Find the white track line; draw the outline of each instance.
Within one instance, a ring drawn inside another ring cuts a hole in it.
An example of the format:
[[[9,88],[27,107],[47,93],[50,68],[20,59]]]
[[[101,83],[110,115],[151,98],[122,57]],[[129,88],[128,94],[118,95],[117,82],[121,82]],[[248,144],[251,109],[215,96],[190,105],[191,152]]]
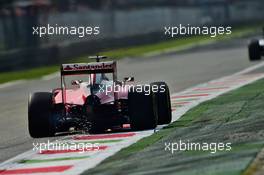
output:
[[[41,79],[42,80],[48,81],[58,77],[60,76],[60,72],[56,72],[48,75],[43,76]]]
[[[13,81],[1,84],[0,85],[0,89],[6,88],[21,84],[26,82],[26,80],[16,80],[18,81]]]
[[[260,63],[245,69],[234,74],[232,75],[240,75],[248,73],[259,68],[264,66],[264,62],[262,62]]]

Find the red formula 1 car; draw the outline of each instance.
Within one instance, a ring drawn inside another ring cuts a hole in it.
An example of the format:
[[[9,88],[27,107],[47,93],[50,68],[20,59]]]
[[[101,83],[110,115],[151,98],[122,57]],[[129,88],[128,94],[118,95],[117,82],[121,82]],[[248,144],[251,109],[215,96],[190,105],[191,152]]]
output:
[[[35,138],[55,136],[57,133],[73,131],[81,131],[93,133],[103,132],[108,129],[122,128],[126,124],[130,124],[131,130],[139,130],[152,129],[161,124],[167,124],[171,122],[171,106],[169,89],[165,82],[157,82],[146,85],[133,85],[134,77],[126,78],[121,82],[117,80],[116,61],[102,62],[99,60],[106,57],[96,56],[97,62],[87,63],[61,64],[61,88],[54,89],[52,92],[37,92],[30,95],[28,107],[28,124],[30,136]]]

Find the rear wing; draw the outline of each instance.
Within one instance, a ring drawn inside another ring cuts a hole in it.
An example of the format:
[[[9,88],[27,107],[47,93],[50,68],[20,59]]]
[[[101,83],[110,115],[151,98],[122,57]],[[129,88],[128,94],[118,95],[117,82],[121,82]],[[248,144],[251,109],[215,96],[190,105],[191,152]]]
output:
[[[110,62],[105,62],[87,63],[78,63],[66,64],[62,64],[61,69],[61,75],[70,75],[87,74],[105,73],[115,73],[116,71],[116,61],[108,61]]]

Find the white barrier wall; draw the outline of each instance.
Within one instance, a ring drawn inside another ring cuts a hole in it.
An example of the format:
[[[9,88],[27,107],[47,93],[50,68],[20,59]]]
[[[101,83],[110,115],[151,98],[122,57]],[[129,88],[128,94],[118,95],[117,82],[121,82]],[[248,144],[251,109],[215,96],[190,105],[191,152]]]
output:
[[[239,2],[230,6],[230,10],[229,8],[230,13],[230,17],[232,21],[242,21],[256,19],[262,19],[264,23],[264,1],[261,2],[261,5],[259,1],[251,1],[249,2]]]
[[[53,14],[49,16],[48,23],[54,26],[58,23],[58,26],[99,26],[101,30],[101,34],[98,36],[96,36],[96,39],[105,38],[120,38],[130,36],[145,34],[163,31],[164,26],[168,25],[187,24],[193,24],[197,25],[201,24],[200,18],[201,20],[203,17],[202,9],[194,8],[147,8],[149,9],[129,10],[105,11],[102,12],[98,11],[91,11],[75,13]],[[53,43],[70,40],[78,40],[83,38],[81,38],[60,35],[62,36],[53,36],[49,38],[49,42]],[[82,39],[88,40],[95,39],[95,37],[87,37]]]
[[[48,23],[52,25],[58,24],[64,26],[100,26],[101,30],[101,33],[96,39],[108,38],[118,38],[163,31],[164,26],[173,26],[181,24],[186,25],[188,24],[193,25],[214,24],[216,25],[231,22],[239,22],[257,20],[264,18],[264,0],[260,6],[261,1],[252,2],[240,2],[227,6],[212,6],[190,7],[183,7],[179,8],[173,7],[160,7],[144,9],[128,10],[104,11],[92,11],[57,14],[52,14],[49,16]],[[82,40],[82,38],[67,36],[53,36],[49,38],[49,43],[56,43],[66,41]],[[85,40],[95,39],[94,37],[86,37]]]
[[[44,25],[49,24],[52,26],[58,25],[59,26],[100,26],[100,35],[93,36],[89,36],[82,38],[76,36],[64,35],[54,35],[46,37],[43,37],[39,39],[42,44],[66,44],[75,42],[106,39],[121,38],[125,38],[131,36],[141,35],[164,31],[164,26],[176,26],[180,24],[187,25],[187,24],[194,25],[207,25],[230,24],[234,24],[244,22],[249,22],[264,20],[264,0],[253,0],[251,1],[237,1],[226,6],[224,5],[207,5],[188,7],[159,7],[119,10],[104,10],[99,11],[89,10],[83,10],[80,12],[54,13],[48,15],[50,16],[40,16],[39,23]],[[17,47],[27,46],[31,41],[31,33],[33,31],[24,18],[18,18],[17,21],[17,33],[19,40]],[[3,34],[2,20],[0,18],[0,50],[3,50],[4,36],[5,34],[10,40],[11,45],[17,44],[17,40],[13,37],[17,35],[12,34],[13,26],[10,20],[5,20],[11,30],[6,31],[7,33]]]

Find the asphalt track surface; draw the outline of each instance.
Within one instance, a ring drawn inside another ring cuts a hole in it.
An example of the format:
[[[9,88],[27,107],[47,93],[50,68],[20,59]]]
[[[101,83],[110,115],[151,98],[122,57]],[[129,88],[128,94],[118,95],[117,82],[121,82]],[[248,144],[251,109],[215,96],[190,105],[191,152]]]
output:
[[[172,93],[177,92],[200,83],[201,83],[231,74],[258,63],[250,63],[248,60],[247,51],[246,47],[247,47],[248,38],[243,38],[202,47],[200,47],[178,53],[173,53],[164,55],[145,58],[127,58],[118,62],[118,77],[121,78],[127,76],[134,76],[136,82],[143,83],[147,83],[155,81],[164,81],[168,83]],[[27,101],[29,92],[42,91],[49,91],[53,88],[59,87],[59,77],[58,77],[47,80],[35,80],[23,82],[6,88],[0,88],[0,121],[0,163],[23,152],[33,148],[32,143],[37,142],[45,141],[49,139],[54,140],[58,138],[33,139],[29,136],[27,128]]]

